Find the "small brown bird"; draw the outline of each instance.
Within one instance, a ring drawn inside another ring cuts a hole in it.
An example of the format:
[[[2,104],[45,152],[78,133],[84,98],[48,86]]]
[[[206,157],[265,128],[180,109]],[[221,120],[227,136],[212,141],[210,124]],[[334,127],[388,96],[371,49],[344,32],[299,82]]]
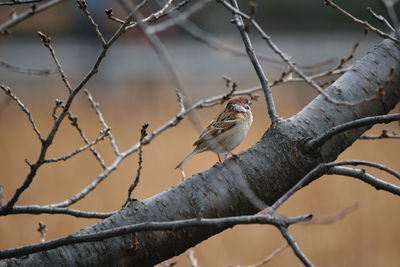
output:
[[[179,168],[188,160],[197,154],[206,151],[212,151],[216,153],[225,153],[230,152],[241,143],[247,134],[250,127],[253,121],[252,113],[250,107],[251,101],[244,97],[234,97],[226,105],[225,109],[220,113],[216,117],[201,134],[197,141],[192,145],[196,146],[193,152],[186,157],[182,162],[177,165],[175,169]]]

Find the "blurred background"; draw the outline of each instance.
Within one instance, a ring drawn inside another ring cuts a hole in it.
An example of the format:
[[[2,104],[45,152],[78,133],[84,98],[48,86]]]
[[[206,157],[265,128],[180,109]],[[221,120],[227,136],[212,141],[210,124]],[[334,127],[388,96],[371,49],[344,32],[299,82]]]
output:
[[[316,266],[398,266],[400,259],[400,203],[398,198],[387,193],[376,191],[370,186],[346,177],[325,176],[298,192],[281,207],[279,212],[289,215],[312,214],[316,216],[329,216],[358,202],[358,209],[331,225],[293,226],[289,229],[305,253]],[[123,35],[112,47],[100,67],[99,72],[85,87],[93,94],[122,152],[139,141],[141,124],[148,121],[151,132],[173,117],[179,110],[174,88],[163,65],[137,28]],[[281,49],[300,65],[314,65],[316,68],[305,70],[310,74],[328,69],[350,53],[352,47],[362,35],[363,29],[320,1],[258,1],[256,19]],[[51,37],[53,47],[72,85],[76,85],[90,69],[101,50],[101,46],[92,28],[74,1],[64,1],[58,5],[21,23],[10,30],[10,35],[0,35],[0,60],[23,68],[50,69],[55,67],[48,50],[42,44],[35,31],[39,30]],[[230,76],[243,89],[260,85],[248,58],[219,52],[193,39],[178,27],[173,27],[159,35],[169,53],[191,99],[195,101],[227,92],[222,76]],[[0,182],[4,187],[4,201],[8,201],[25,178],[29,170],[24,160],[35,161],[39,154],[40,145],[24,112],[2,92],[0,98]],[[181,181],[180,173],[173,168],[190,152],[198,134],[186,117],[177,127],[170,128],[143,148],[144,163],[139,185],[132,195],[136,198],[143,199],[163,191]],[[223,266],[255,263],[285,243],[280,234],[274,227],[253,225],[234,227],[197,245],[194,250],[200,266]],[[19,200],[18,205],[57,203],[74,195],[87,185],[101,172],[101,168],[90,152],[86,151],[67,161],[42,166],[32,184]],[[42,134],[47,136],[53,121],[51,114],[56,99],[66,99],[67,92],[58,74],[39,76],[13,72],[0,66],[0,82],[9,86],[31,112]],[[97,221],[61,215],[11,215],[0,219],[0,249],[40,242],[40,235],[36,230],[40,220],[47,224],[47,241],[72,233]],[[71,208],[89,211],[116,211],[126,199],[128,188],[136,175],[138,155],[133,153],[95,191]],[[215,3],[210,3],[189,19],[200,28],[212,34],[228,45],[244,51],[237,29],[230,23],[231,14]],[[400,152],[398,140],[363,141],[359,140],[338,159],[361,159],[375,161],[400,171],[399,164]],[[313,89],[301,83],[293,83],[272,88],[279,116],[287,118],[298,112],[317,95]],[[81,91],[73,104],[71,110],[90,141],[96,138],[102,128],[85,95]],[[87,0],[88,8],[107,40],[119,25],[107,19],[103,9],[112,8],[116,16],[122,18],[126,15],[116,1]],[[84,145],[75,128],[65,119],[48,153],[48,157],[59,157]],[[253,104],[254,122],[248,136],[234,152],[238,153],[254,144],[269,126],[264,98]],[[341,1],[336,2],[357,17],[368,20],[379,27],[384,27],[367,13],[366,7],[371,6],[379,15],[384,13],[376,1]],[[184,165],[187,176],[209,168],[217,161],[216,155],[208,152],[196,156]],[[268,266],[303,266],[289,248],[272,259]],[[270,81],[276,80],[286,68],[283,64],[261,62]],[[255,32],[251,31],[257,54],[278,59]],[[361,57],[381,39],[370,33],[354,55],[356,59]],[[103,141],[95,147],[108,165],[114,161],[114,154],[108,141]],[[26,6],[0,7],[0,24],[8,20],[15,11],[17,14],[30,7]],[[205,126],[223,106],[214,107],[197,111]],[[371,174],[392,183],[399,182],[384,173],[369,170]],[[171,260],[177,260],[177,266],[190,266],[185,254]],[[148,15],[159,6],[151,0],[143,13]],[[247,12],[249,8],[249,1],[240,1],[242,9]],[[398,131],[398,124],[385,125],[385,129]],[[383,127],[374,127],[369,133],[380,133]],[[328,60],[329,64],[315,65]]]

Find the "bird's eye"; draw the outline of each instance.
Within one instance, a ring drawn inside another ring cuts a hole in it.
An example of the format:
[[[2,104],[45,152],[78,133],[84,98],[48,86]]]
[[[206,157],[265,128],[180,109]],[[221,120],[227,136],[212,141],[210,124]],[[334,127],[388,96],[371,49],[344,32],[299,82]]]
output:
[[[251,107],[247,104],[246,103],[245,107],[248,111],[250,108]]]

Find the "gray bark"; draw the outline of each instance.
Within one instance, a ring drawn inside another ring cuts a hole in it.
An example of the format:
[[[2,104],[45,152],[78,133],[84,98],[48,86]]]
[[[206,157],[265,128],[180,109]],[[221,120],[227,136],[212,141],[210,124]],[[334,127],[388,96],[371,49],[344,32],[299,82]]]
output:
[[[210,218],[253,214],[257,212],[261,201],[270,205],[302,178],[305,174],[321,162],[333,161],[369,127],[354,129],[338,135],[328,141],[317,151],[310,152],[303,149],[304,142],[323,133],[334,126],[363,117],[386,114],[398,103],[400,92],[399,80],[400,66],[400,51],[393,42],[386,40],[373,49],[354,66],[326,90],[333,99],[351,102],[356,102],[374,95],[388,79],[391,68],[395,69],[391,80],[384,89],[384,93],[375,100],[354,106],[340,106],[329,103],[322,96],[318,96],[298,114],[271,127],[255,145],[235,158],[231,158],[189,178],[183,182],[150,198],[132,203],[115,215],[76,233],[78,235],[97,232],[115,227],[149,221],[166,221],[197,217],[206,217]],[[157,231],[143,232],[112,238],[103,241],[64,246],[44,252],[35,253],[23,258],[9,260],[2,264],[30,266],[67,266],[74,265],[97,266],[107,265],[130,266],[151,266],[176,255],[227,228],[215,227],[193,227],[176,231]]]

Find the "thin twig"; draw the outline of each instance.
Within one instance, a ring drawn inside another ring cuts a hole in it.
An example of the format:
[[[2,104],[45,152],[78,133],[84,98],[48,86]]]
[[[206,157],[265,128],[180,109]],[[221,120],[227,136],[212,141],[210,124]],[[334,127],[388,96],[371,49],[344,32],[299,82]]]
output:
[[[52,127],[46,139],[42,143],[42,147],[38,159],[35,164],[30,164],[30,171],[21,186],[18,187],[16,191],[12,197],[3,209],[10,210],[18,200],[22,193],[29,187],[33,180],[36,175],[37,171],[44,162],[45,156],[49,147],[52,143],[55,136],[59,128],[61,123],[65,117],[69,113],[69,109],[75,97],[89,80],[95,75],[98,71],[99,66],[105,57],[108,50],[111,46],[125,31],[127,25],[131,22],[133,14],[131,12],[126,18],[125,23],[118,28],[118,29],[110,39],[107,44],[102,50],[96,61],[90,70],[77,86],[71,91],[67,99],[64,107],[61,112],[57,118],[54,122]],[[47,42],[46,38],[43,36],[45,42]]]
[[[164,222],[146,222],[118,227],[91,234],[70,235],[65,237],[47,242],[43,244],[36,244],[15,248],[3,250],[0,250],[0,260],[2,259],[24,255],[56,248],[60,246],[86,242],[100,241],[109,238],[136,232],[162,230],[173,230],[175,231],[183,228],[199,226],[204,227],[217,225],[220,227],[232,227],[239,224],[269,224],[277,226],[284,225],[289,225],[306,221],[311,219],[312,215],[307,215],[292,217],[284,217],[286,218],[263,215],[257,215],[255,216],[241,216],[218,218],[197,218]]]
[[[287,228],[288,227],[280,226],[278,227],[282,235],[287,241],[287,242],[292,249],[296,256],[302,261],[304,265],[308,267],[312,267],[314,266],[312,263],[306,256],[302,251],[291,234],[289,232]]]
[[[305,148],[311,151],[321,146],[327,141],[331,138],[339,133],[352,129],[361,127],[374,125],[380,123],[384,123],[386,124],[391,122],[400,120],[400,113],[396,113],[398,114],[380,115],[382,116],[367,117],[360,119],[351,121],[334,127],[317,137],[309,141],[305,144]]]
[[[245,29],[242,18],[238,14],[234,13],[235,21],[237,28],[238,28],[245,46],[246,47],[246,51],[255,70],[262,86],[266,101],[267,105],[268,113],[272,123],[273,124],[277,123],[279,120],[275,107],[271,91],[268,80],[262,68],[254,51],[254,49],[248,34]],[[238,7],[236,0],[231,0],[236,10]]]
[[[43,33],[39,31],[37,33],[41,39],[44,46],[48,48],[55,63],[62,79],[62,80],[70,93],[72,90],[72,88],[67,78],[65,73],[62,68],[60,63],[56,56],[55,52],[52,46],[51,45],[50,38],[48,37]]]
[[[381,180],[365,172],[367,171],[360,169],[349,168],[347,167],[336,166],[329,169],[326,174],[332,174],[346,176],[355,178],[360,180],[372,186],[377,190],[383,190],[394,194],[398,196],[400,196],[400,187]]]
[[[66,208],[61,208],[45,206],[33,205],[29,205],[27,206],[14,206],[8,210],[0,209],[0,216],[3,216],[15,214],[30,214],[34,215],[47,214],[61,214],[73,216],[79,218],[91,218],[104,219],[114,214],[115,212],[104,213],[98,212],[89,212],[72,209]]]
[[[170,55],[165,47],[157,35],[148,31],[148,28],[143,19],[140,18],[140,14],[136,15],[134,12],[134,17],[138,24],[137,24],[143,33],[158,56],[162,64],[163,64],[167,71],[176,91],[178,91],[184,98],[184,104],[186,108],[191,105],[190,97],[186,93],[186,91],[181,78]],[[190,120],[199,133],[203,130],[202,122],[196,112],[191,112],[189,115]],[[168,0],[162,8],[157,12],[153,14],[155,17],[159,16],[155,14],[162,14],[171,4],[173,0]]]
[[[339,12],[353,20],[353,21],[362,25],[368,29],[369,30],[376,33],[383,38],[387,39],[391,39],[393,41],[397,43],[400,43],[400,40],[399,40],[391,35],[385,33],[376,28],[371,25],[366,21],[363,21],[355,17],[337,5],[330,0],[325,0],[325,4],[330,6],[335,9],[337,9]]]
[[[225,79],[225,84],[228,89],[231,90],[226,94],[225,94],[221,100],[221,104],[223,104],[223,103],[231,98],[235,92],[238,86],[237,82],[232,80],[231,78],[227,76],[223,76],[224,81]]]
[[[96,113],[99,118],[100,122],[103,126],[105,128],[110,128],[105,121],[99,107],[99,103],[95,102],[94,98],[93,97],[90,92],[86,89],[84,89],[85,94],[86,94],[88,99],[90,103],[92,108],[94,109]],[[115,155],[119,156],[120,154],[118,147],[114,138],[111,132],[111,130],[108,136],[114,151]]]
[[[181,13],[178,11],[191,0],[184,0],[174,7],[166,11],[166,12],[155,19],[149,20],[149,17],[141,21],[153,22],[165,16],[169,16],[170,19],[156,25],[148,27],[149,31],[155,33],[167,30],[168,28],[177,24],[193,38],[207,45],[214,50],[227,53],[234,56],[245,57],[249,57],[244,51],[226,44],[207,32],[201,29],[191,22],[188,18],[194,11],[196,11],[209,1],[198,2],[186,11]],[[302,68],[307,69],[314,69],[331,63],[332,59],[329,59],[312,65],[301,65]],[[282,61],[261,55],[258,55],[258,59],[265,62],[282,65]],[[122,19],[115,17],[111,8],[106,10],[106,14],[109,19],[121,24],[124,22]],[[133,23],[129,28],[130,29],[137,25],[137,23]]]
[[[101,131],[100,132],[100,136],[95,139],[91,142],[84,146],[64,156],[63,156],[56,158],[45,159],[44,162],[45,163],[52,163],[57,162],[62,160],[65,161],[79,153],[82,152],[98,143],[99,141],[104,140],[104,139],[109,133],[110,128]]]
[[[395,30],[392,25],[388,22],[386,18],[381,15],[376,14],[370,7],[367,7],[367,9],[372,16],[379,21],[385,24],[385,26],[386,26],[393,32],[395,32]]]
[[[0,60],[0,65],[10,71],[26,74],[37,75],[48,75],[53,74],[58,72],[57,69],[34,69],[24,68],[16,66],[13,65],[4,60]]]
[[[356,165],[354,166],[362,165],[376,168],[386,172],[400,179],[400,174],[392,169],[384,165],[373,162],[358,160],[349,160],[347,161],[343,161],[326,163],[322,163],[317,166],[305,175],[301,180],[282,196],[271,206],[265,214],[272,215],[280,205],[282,205],[288,198],[305,185],[320,177],[325,174],[329,174],[331,168],[344,165]],[[360,179],[370,184],[376,188],[381,189],[394,194],[400,195],[400,187],[395,186],[385,182],[383,182],[369,175],[365,175],[365,170],[360,172],[353,172],[353,177]],[[349,173],[347,169],[347,177]]]
[[[272,49],[273,51],[279,55],[282,59],[290,68],[292,70],[308,84],[317,90],[324,98],[327,102],[338,105],[350,106],[354,106],[370,101],[374,100],[378,97],[375,96],[368,99],[364,99],[354,103],[352,103],[345,101],[341,101],[333,99],[330,95],[323,90],[316,82],[312,80],[312,78],[304,74],[304,72],[298,68],[292,60],[274,43],[269,35],[267,35],[255,20],[252,20],[252,23],[261,36],[267,43]],[[239,15],[244,18],[248,19],[250,17],[245,14],[238,9],[226,2],[226,0],[218,0],[218,2],[222,3],[227,9],[236,15]]]
[[[24,12],[14,17],[0,25],[0,34],[7,34],[9,33],[9,29],[30,17],[43,11],[56,5],[61,3],[61,2],[65,0],[53,0],[38,6],[35,5],[31,6],[31,8]]]
[[[384,139],[400,139],[400,135],[396,134],[396,133],[394,130],[392,134],[389,134],[387,133],[388,131],[384,129],[380,135],[363,135],[358,138],[362,140],[367,140]]]
[[[122,208],[126,207],[128,204],[134,200],[136,200],[131,197],[131,195],[133,191],[137,186],[139,182],[142,166],[143,160],[142,156],[143,152],[142,147],[143,143],[143,139],[147,136],[146,128],[147,129],[149,125],[148,123],[144,123],[142,126],[141,133],[141,135],[139,143],[139,156],[137,173],[133,183],[130,186],[128,190],[128,195],[127,199],[123,205],[122,204]]]
[[[45,142],[44,141],[44,139],[41,134],[36,125],[30,112],[25,106],[22,102],[16,95],[12,93],[11,89],[7,86],[2,84],[0,84],[0,87],[6,94],[7,95],[16,102],[21,109],[28,117],[28,119],[32,126],[34,131],[37,135],[41,143]]]
[[[166,14],[171,14],[169,19],[165,21],[154,26],[149,26],[147,31],[151,34],[156,34],[156,33],[164,31],[173,26],[177,24],[184,23],[185,23],[190,16],[191,15],[197,12],[201,9],[208,3],[212,0],[201,0],[203,1],[199,1],[191,6],[184,12],[178,12],[177,10],[173,9]]]
[[[78,6],[85,14],[90,23],[93,27],[103,47],[107,46],[106,45],[106,42],[104,38],[99,29],[99,28],[98,24],[96,24],[87,8],[87,5],[85,0],[77,0]]]
[[[395,30],[396,36],[398,39],[400,36],[399,31],[400,23],[397,15],[395,9],[395,5],[397,1],[387,0],[380,0],[381,4],[384,6],[385,10],[389,17],[393,25]]]
[[[78,122],[77,117],[72,115],[72,114],[69,110],[67,114],[69,121],[70,119],[71,124],[78,132],[86,144],[101,166],[104,170],[106,167],[106,165],[104,161],[100,155],[93,146],[94,145],[89,145],[90,143],[88,139],[82,129],[78,124]],[[105,137],[106,136],[110,136],[111,134],[110,127],[109,129],[107,125],[106,124],[104,129],[107,130]],[[64,105],[62,105],[62,101],[60,104],[60,100],[56,101],[56,105],[53,112],[54,114],[55,112],[59,103],[62,108],[64,108]],[[58,118],[54,116],[52,116],[56,119]]]

